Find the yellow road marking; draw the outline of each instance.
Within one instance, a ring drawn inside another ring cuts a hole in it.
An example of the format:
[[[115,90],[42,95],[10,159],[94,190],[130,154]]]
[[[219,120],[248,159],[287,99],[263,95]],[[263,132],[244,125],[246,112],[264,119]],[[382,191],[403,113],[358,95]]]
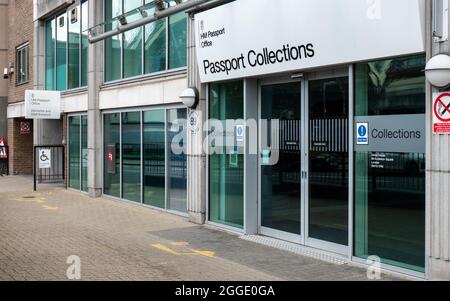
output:
[[[58,207],[54,207],[45,205],[41,206],[45,209],[54,211],[58,209]]]
[[[45,199],[43,198],[38,198],[34,201],[36,201],[36,203],[44,203],[45,201]]]
[[[205,256],[211,258],[215,257],[215,252],[212,251],[200,250],[191,249],[187,252],[178,252],[168,247],[161,244],[153,244],[152,247],[153,247],[164,252],[174,255],[196,255]],[[189,245],[189,243],[185,242],[172,242],[171,245],[179,247],[185,247]]]
[[[179,246],[183,247],[184,245],[184,247],[189,246],[189,243],[187,242],[172,242],[171,244],[174,246]]]
[[[215,252],[211,251],[207,251],[193,250],[194,254],[200,255],[212,258],[215,256]]]
[[[168,253],[174,255],[181,255],[181,254],[163,245],[159,244],[153,244],[152,247],[153,247],[160,250]]]

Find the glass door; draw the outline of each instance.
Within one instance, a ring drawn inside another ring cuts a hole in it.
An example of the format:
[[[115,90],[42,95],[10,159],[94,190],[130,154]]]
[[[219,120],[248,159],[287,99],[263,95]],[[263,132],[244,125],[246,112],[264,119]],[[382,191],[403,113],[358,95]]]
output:
[[[346,71],[341,72],[333,72],[333,77],[319,77],[320,73],[309,75],[304,79],[293,81],[265,81],[260,84],[260,140],[259,168],[260,179],[259,188],[260,233],[266,235],[341,254],[348,254],[349,188],[349,129],[349,81]]]
[[[261,85],[260,92],[260,139],[261,143],[260,162],[260,233],[299,243],[301,242],[302,224],[302,208],[301,204],[302,194],[302,174],[301,169],[302,153],[301,124],[302,120],[301,81]]]
[[[307,220],[307,245],[343,254],[347,254],[348,239],[349,167],[348,163],[349,155],[348,151],[349,139],[349,102],[348,91],[349,81],[347,76],[319,79],[309,79],[307,95],[308,101],[308,124],[304,126],[308,128],[307,155],[308,159],[307,196],[306,216]]]

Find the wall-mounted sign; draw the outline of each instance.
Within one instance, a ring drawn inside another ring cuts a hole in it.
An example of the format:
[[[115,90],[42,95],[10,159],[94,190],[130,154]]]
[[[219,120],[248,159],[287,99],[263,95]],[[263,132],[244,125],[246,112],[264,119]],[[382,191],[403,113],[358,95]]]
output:
[[[236,125],[235,130],[236,143],[237,142],[244,142],[245,128],[245,126],[243,125]]]
[[[359,152],[382,152],[405,153],[424,153],[426,145],[425,124],[425,114],[411,114],[409,115],[393,115],[371,116],[359,116],[355,117],[355,130],[357,134],[355,136],[355,150]],[[362,130],[361,126],[365,127]]]
[[[436,134],[450,134],[450,92],[444,92],[446,93],[435,94],[433,100],[434,98],[433,111],[433,132]]]
[[[369,124],[367,123],[357,123],[356,126],[356,134],[357,136],[356,141],[357,145],[368,145],[369,143]]]
[[[31,125],[29,121],[21,121],[20,124],[20,134],[22,135],[26,135],[30,134],[31,130]]]
[[[197,59],[201,82],[210,82],[312,68],[421,52],[425,52],[425,0],[381,0],[373,1],[351,0],[283,0],[283,5],[277,5],[275,9],[267,10],[278,1],[266,0],[237,1],[197,14],[195,27]]]
[[[25,118],[30,119],[60,119],[61,109],[61,95],[59,91],[28,90],[25,90]]]
[[[39,167],[41,169],[47,169],[51,168],[51,149],[38,149],[38,153]]]
[[[192,133],[196,133],[199,129],[199,117],[197,112],[195,111],[191,111],[188,116],[188,124],[189,128]]]

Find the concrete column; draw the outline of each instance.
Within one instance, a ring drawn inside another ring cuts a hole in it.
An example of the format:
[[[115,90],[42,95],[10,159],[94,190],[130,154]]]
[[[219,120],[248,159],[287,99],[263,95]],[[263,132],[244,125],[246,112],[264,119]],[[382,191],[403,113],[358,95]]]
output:
[[[187,197],[189,220],[194,223],[203,224],[206,219],[206,187],[207,183],[206,156],[203,147],[203,143],[205,135],[202,129],[204,123],[207,115],[206,109],[207,91],[206,85],[201,85],[197,65],[195,45],[195,30],[194,17],[188,16],[188,39],[187,43],[188,51],[188,86],[195,87],[199,90],[199,104],[195,110],[188,110],[188,120],[189,114],[195,111],[198,117],[198,125],[197,130],[193,131],[188,127],[187,132],[187,170],[188,174],[187,187]]]
[[[100,87],[103,82],[103,42],[99,42],[94,44],[89,44],[88,55],[88,158],[89,162],[88,173],[88,188],[90,197],[101,197],[102,189],[102,116],[99,107],[99,95]],[[89,28],[90,28],[103,22],[103,1],[88,1],[89,11]]]
[[[427,143],[427,156],[426,160],[427,164],[426,179],[426,236],[427,272],[427,278],[431,280],[450,280],[450,189],[449,185],[450,181],[450,135],[433,135],[433,131],[432,127],[433,123],[433,94],[439,91],[427,84],[426,93]],[[448,41],[442,42],[436,42],[432,36],[432,1],[427,1],[426,17],[427,47],[427,59],[436,54],[441,53],[448,53],[450,49]]]

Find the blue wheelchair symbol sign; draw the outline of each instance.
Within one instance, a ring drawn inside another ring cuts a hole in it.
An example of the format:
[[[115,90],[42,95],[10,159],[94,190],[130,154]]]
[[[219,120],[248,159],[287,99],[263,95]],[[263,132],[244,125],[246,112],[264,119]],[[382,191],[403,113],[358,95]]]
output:
[[[357,127],[356,125],[357,131],[357,145],[367,145],[369,144],[369,140],[368,133],[369,132],[368,127],[368,123],[357,123]]]

